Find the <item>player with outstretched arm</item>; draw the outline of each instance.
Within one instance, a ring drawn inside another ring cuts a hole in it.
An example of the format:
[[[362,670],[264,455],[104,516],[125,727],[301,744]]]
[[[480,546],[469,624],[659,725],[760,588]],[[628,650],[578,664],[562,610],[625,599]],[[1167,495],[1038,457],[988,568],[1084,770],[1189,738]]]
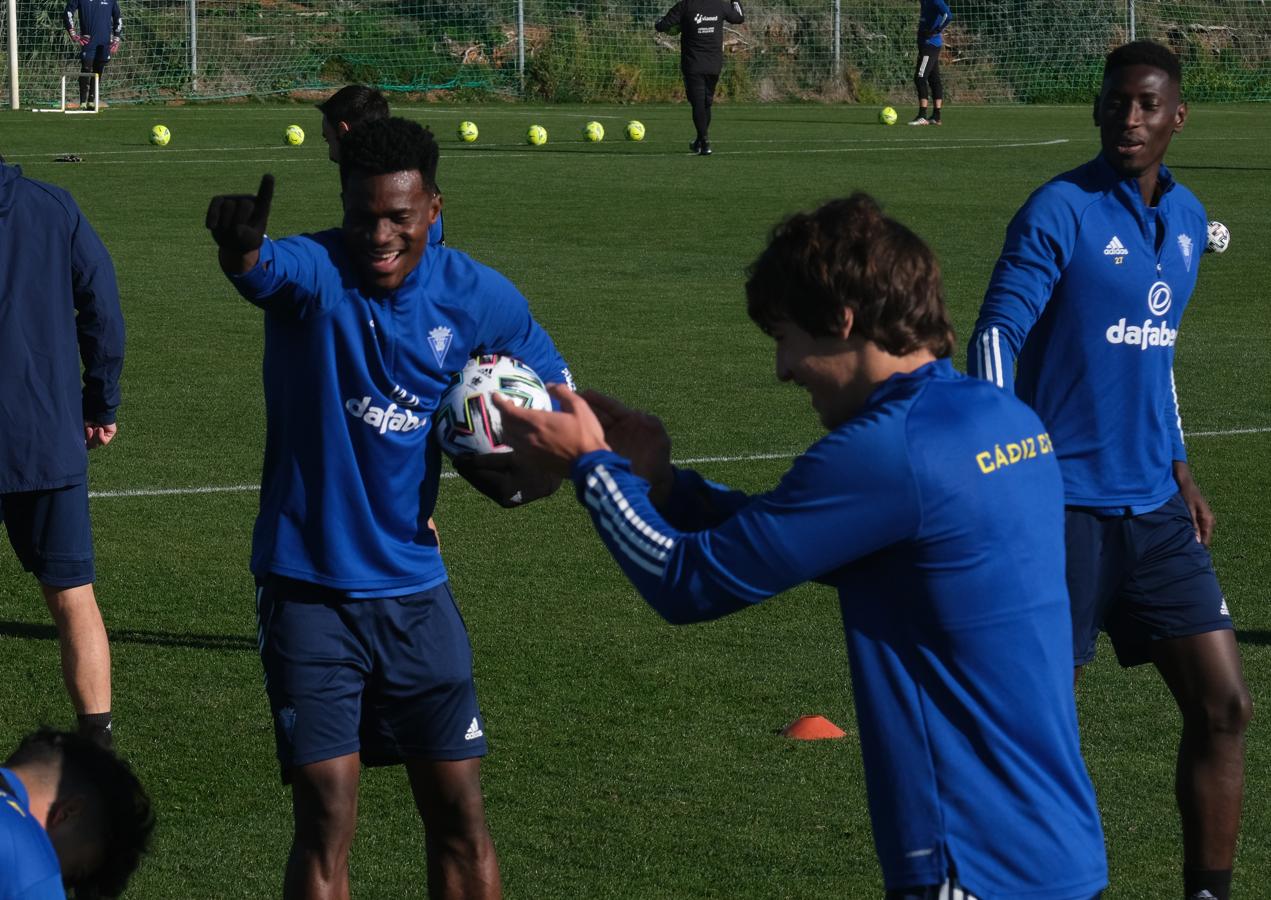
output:
[[[751,269],[746,287],[749,316],[775,340],[776,376],[804,387],[828,434],[799,456],[775,489],[750,497],[670,465],[668,439],[659,422],[600,395],[558,391],[562,412],[523,411],[497,397],[507,441],[541,465],[570,475],[603,543],[646,601],[672,624],[704,621],[746,609],[803,582],[816,581],[836,588],[846,632],[874,837],[889,900],[1024,897],[1049,900],[1091,900],[1106,884],[1106,864],[1095,796],[1080,754],[1069,663],[1068,604],[1063,581],[1062,481],[1045,428],[1023,402],[954,371],[948,359],[954,342],[935,257],[920,239],[859,194],[783,222]]]
[[[439,208],[435,185],[439,151],[431,133],[409,120],[392,118],[363,124],[341,140],[343,228],[273,240],[264,236],[273,194],[273,177],[263,177],[258,195],[213,197],[206,216],[223,270],[244,297],[264,310],[265,455],[251,566],[256,579],[259,637],[283,778],[292,785],[295,831],[283,889],[287,898],[348,897],[348,853],[356,825],[359,766],[403,763],[425,828],[429,894],[434,897],[493,898],[502,892],[479,783],[479,760],[486,753],[485,723],[475,697],[470,646],[429,521],[437,494],[441,452],[430,438],[431,417],[450,378],[476,352],[508,352],[555,380],[570,380],[566,364],[509,280],[452,248],[428,245],[427,234]],[[505,503],[526,502],[553,490],[560,480],[520,478],[516,453],[500,454],[486,491]],[[459,469],[468,479],[481,479],[483,470]]]
[[[1099,630],[1108,632],[1121,666],[1154,664],[1177,701],[1183,722],[1176,772],[1176,794],[1182,819],[1185,895],[1192,900],[1228,900],[1241,809],[1245,731],[1252,712],[1231,619],[1207,549],[1215,519],[1188,466],[1173,372],[1174,346],[1210,235],[1203,206],[1162,163],[1170,142],[1187,122],[1179,59],[1165,47],[1147,41],[1119,46],[1108,55],[1093,117],[1100,130],[1101,151],[1093,160],[1048,182],[1032,195],[1010,224],[968,348],[968,371],[1014,393],[1035,409],[1053,437],[1065,484],[1067,564],[1075,673],[1094,659]]]

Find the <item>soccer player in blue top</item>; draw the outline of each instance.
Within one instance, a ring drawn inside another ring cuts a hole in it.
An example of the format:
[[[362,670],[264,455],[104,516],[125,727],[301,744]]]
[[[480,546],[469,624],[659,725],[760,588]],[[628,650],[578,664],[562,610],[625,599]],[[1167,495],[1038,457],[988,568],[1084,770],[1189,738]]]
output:
[[[1098,631],[1106,630],[1123,667],[1152,662],[1180,705],[1183,725],[1175,788],[1183,824],[1185,897],[1225,900],[1229,894],[1243,788],[1244,736],[1252,708],[1229,615],[1207,548],[1215,520],[1188,467],[1173,375],[1174,347],[1208,237],[1203,206],[1162,164],[1171,139],[1187,122],[1179,61],[1168,49],[1148,41],[1118,47],[1108,56],[1094,114],[1103,146],[1097,158],[1037,189],[1011,222],[968,348],[968,371],[1016,393],[1037,411],[1053,439],[1065,483],[1067,563],[1076,671],[1094,658]]]
[[[73,734],[43,729],[25,737],[0,768],[0,900],[63,900],[66,886],[77,897],[119,897],[147,849],[154,822],[149,799],[130,767],[108,750],[87,739]]]
[[[806,581],[817,581],[836,588],[847,638],[874,838],[889,898],[1013,898],[1089,900],[1105,887],[1106,869],[1100,820],[1079,748],[1068,652],[1068,603],[1063,581],[1062,482],[1045,428],[1024,403],[954,371],[948,359],[953,345],[936,259],[922,241],[860,194],[785,221],[753,266],[746,287],[750,317],[775,340],[776,376],[804,387],[828,433],[800,456],[774,489],[752,498],[670,465],[668,441],[658,422],[593,393],[578,399],[558,390],[562,413],[519,411],[500,401],[506,441],[544,466],[569,473],[602,541],[646,601],[672,624],[708,620],[745,609]]]
[[[921,0],[917,37],[918,53],[914,73],[914,82],[919,101],[918,114],[907,124],[918,126],[941,124],[941,113],[944,95],[939,66],[939,58],[943,43],[942,33],[951,19],[951,12],[945,0]]]
[[[89,73],[97,73],[99,93],[105,66],[117,51],[122,38],[123,21],[117,0],[68,0],[64,12],[64,26],[69,36],[80,45],[81,73],[79,80],[79,106],[87,104],[92,80]],[[79,22],[78,31],[74,23],[77,15]]]
[[[273,176],[264,176],[258,195],[214,197],[206,214],[222,268],[242,295],[264,310],[264,381],[267,427],[259,514],[254,531],[251,567],[256,579],[260,644],[283,778],[292,784],[296,828],[284,883],[287,898],[348,897],[347,856],[356,825],[359,764],[404,763],[426,832],[429,892],[434,897],[497,898],[501,891],[495,852],[485,820],[478,774],[487,743],[472,676],[471,649],[429,521],[437,494],[441,452],[429,436],[432,415],[451,376],[476,352],[506,352],[555,382],[571,380],[564,361],[509,280],[452,248],[428,245],[427,233],[441,206],[435,190],[438,148],[430,132],[407,120],[394,118],[365,123],[341,139],[344,227],[272,241],[264,235],[273,193]]]

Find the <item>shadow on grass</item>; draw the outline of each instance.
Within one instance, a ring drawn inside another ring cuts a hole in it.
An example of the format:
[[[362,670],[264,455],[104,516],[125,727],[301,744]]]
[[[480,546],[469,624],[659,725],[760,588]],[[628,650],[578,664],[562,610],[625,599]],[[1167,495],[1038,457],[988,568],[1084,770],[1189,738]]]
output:
[[[1236,629],[1236,637],[1239,644],[1263,646],[1271,645],[1271,631],[1261,630],[1256,630]]]
[[[230,635],[184,634],[128,629],[110,629],[108,638],[112,644],[126,643],[157,646],[205,650],[257,651],[257,643],[254,637]],[[57,632],[53,625],[0,620],[0,637],[14,637],[43,640],[57,640]]]

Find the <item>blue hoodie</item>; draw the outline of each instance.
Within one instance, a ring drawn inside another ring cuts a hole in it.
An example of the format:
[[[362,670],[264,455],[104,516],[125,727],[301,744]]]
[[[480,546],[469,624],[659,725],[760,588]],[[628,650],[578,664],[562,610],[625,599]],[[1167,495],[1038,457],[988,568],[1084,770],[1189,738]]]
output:
[[[124,350],[124,326],[113,264],[107,250],[67,190],[22,176],[19,167],[0,164],[0,493],[53,489],[83,482],[88,471],[83,422],[115,423]]]

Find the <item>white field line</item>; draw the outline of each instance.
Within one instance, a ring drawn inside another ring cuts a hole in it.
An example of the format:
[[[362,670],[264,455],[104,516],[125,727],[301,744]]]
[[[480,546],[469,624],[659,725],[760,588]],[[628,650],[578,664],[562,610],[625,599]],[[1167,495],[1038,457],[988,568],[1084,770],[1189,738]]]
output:
[[[1025,148],[1051,146],[1069,143],[1067,137],[1044,140],[990,143],[974,139],[957,143],[935,143],[911,144],[900,138],[888,139],[863,139],[849,142],[826,140],[837,145],[822,148],[805,146],[717,151],[730,155],[793,155],[877,152],[917,152]],[[145,149],[90,152],[80,165],[127,165],[135,161],[124,157],[148,153],[147,164],[174,165],[242,164],[246,163],[330,165],[325,156],[307,155],[289,155],[287,150],[277,150],[281,155],[252,158],[208,158],[174,158],[176,153],[253,152],[276,150],[271,146],[237,148],[217,148]],[[440,159],[490,160],[505,159],[512,155],[529,156],[539,151],[531,149],[507,150],[497,153],[481,153],[480,149],[524,148],[520,142],[513,144],[486,144],[472,150],[442,153]],[[627,159],[679,157],[689,155],[678,150],[644,152]],[[729,146],[761,144],[788,144],[788,141],[751,139],[729,142]],[[606,157],[603,152],[597,149],[576,150],[579,159]],[[28,155],[12,158],[12,162],[32,163],[44,160]],[[843,146],[844,142],[858,146]],[[581,145],[581,141],[568,142]]]
[[[90,492],[90,498],[97,499],[129,498],[253,492],[259,490],[259,484],[240,484],[234,485],[175,488],[140,489]],[[798,451],[790,451],[728,456],[715,456],[688,458],[672,461],[678,465],[691,465],[707,463],[734,463],[794,458]],[[1271,433],[1271,427],[1189,432],[1186,437],[1211,437]],[[439,476],[444,479],[457,477],[457,473],[446,471]]]

